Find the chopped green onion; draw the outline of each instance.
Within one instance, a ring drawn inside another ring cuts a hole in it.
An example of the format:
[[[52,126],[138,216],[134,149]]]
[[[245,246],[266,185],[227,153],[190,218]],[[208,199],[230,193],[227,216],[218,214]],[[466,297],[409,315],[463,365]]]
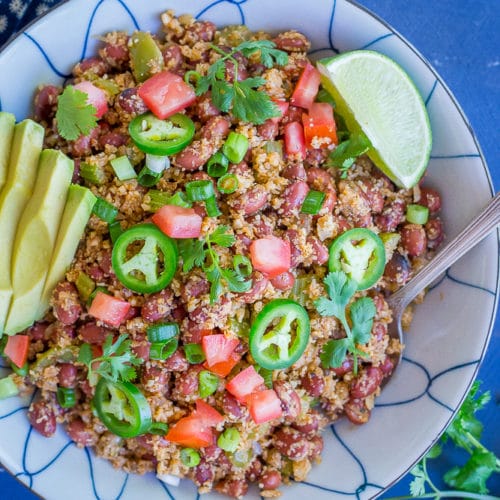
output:
[[[80,297],[82,301],[87,301],[94,290],[96,286],[94,281],[85,273],[82,271],[80,271],[76,280],[75,284],[78,291]]]
[[[162,156],[150,154],[146,154],[146,158],[145,163],[146,167],[152,172],[160,174],[165,170],[170,167],[170,161],[168,156]]]
[[[324,88],[320,88],[316,97],[316,101],[318,102],[322,102],[330,104],[335,110],[336,105],[332,95],[326,90]]]
[[[179,328],[178,324],[173,322],[167,323],[159,323],[148,327],[146,331],[149,342],[164,342],[173,338],[179,335]]]
[[[266,153],[271,153],[275,152],[279,154],[281,156],[283,156],[283,145],[282,141],[267,141],[264,145],[264,149]]]
[[[124,155],[116,158],[110,161],[110,163],[118,179],[121,181],[129,180],[138,177],[128,157]]]
[[[150,351],[149,355],[150,359],[159,360],[165,360],[174,354],[177,349],[178,345],[178,338],[173,338],[163,342],[155,342],[150,345]]]
[[[107,288],[103,286],[97,286],[90,295],[87,301],[87,305],[90,305],[98,292],[107,293],[105,294],[111,295]]]
[[[273,386],[273,370],[271,370],[258,366],[256,370],[264,379],[264,384],[265,384],[267,388],[271,389]]]
[[[310,190],[307,194],[301,207],[301,213],[315,215],[321,210],[326,194],[323,192],[312,190]]]
[[[106,181],[106,177],[103,166],[92,164],[85,162],[80,162],[80,176],[85,180],[90,183],[97,185],[102,185]]]
[[[238,430],[234,427],[230,427],[225,429],[223,433],[218,437],[217,444],[223,450],[231,453],[236,451],[238,447],[240,440],[240,434]]]
[[[212,177],[221,177],[227,173],[229,165],[229,160],[222,152],[218,151],[210,158],[207,164],[207,173]]]
[[[76,403],[75,390],[72,388],[67,388],[58,386],[56,396],[57,394],[57,400],[61,408],[70,408],[74,407]]]
[[[110,236],[112,243],[116,243],[115,242],[118,238],[124,231],[123,230],[120,222],[115,220],[115,221],[110,224],[109,225],[109,230]]]
[[[200,344],[193,343],[189,344],[184,344],[184,351],[186,358],[190,364],[198,364],[204,362],[206,358],[204,353]]]
[[[161,422],[153,422],[150,427],[148,431],[148,433],[158,435],[165,435],[167,432],[169,427],[167,423]]]
[[[185,193],[181,192],[177,192],[173,195],[169,195],[168,193],[158,190],[150,190],[148,193],[150,200],[149,205],[152,211],[156,211],[163,206],[168,205],[174,205],[179,206],[185,208],[191,208],[192,204],[187,200]]]
[[[110,203],[102,198],[98,197],[93,207],[92,212],[98,217],[109,224],[113,222],[116,218],[118,214],[118,209]]]
[[[241,134],[234,132],[230,132],[222,148],[223,154],[228,158],[231,163],[236,164],[240,163],[244,158],[247,152],[249,146],[249,142],[247,137]]]
[[[224,194],[230,194],[236,191],[239,185],[238,177],[234,174],[229,173],[225,175],[218,179],[217,186],[219,191]]]
[[[253,270],[251,262],[249,258],[245,256],[240,254],[236,254],[233,258],[233,265],[234,269],[238,275],[245,277],[250,276]]]
[[[419,224],[423,225],[427,223],[429,216],[429,211],[428,207],[416,204],[409,204],[407,207],[406,216],[406,220],[411,223],[415,224]]]
[[[192,202],[204,201],[215,196],[215,193],[212,181],[208,180],[199,180],[195,181],[188,182],[185,186],[188,199]]]
[[[181,450],[180,457],[181,461],[185,466],[190,467],[196,467],[200,463],[201,459],[199,453],[195,449],[191,448],[185,448]]]
[[[0,380],[0,400],[6,399],[15,396],[19,394],[19,390],[17,386],[11,377],[8,376]]]
[[[13,371],[18,375],[24,377],[28,374],[29,368],[29,363],[27,362],[25,362],[23,366],[20,368],[16,365],[14,363],[10,363],[10,366]]]
[[[219,382],[219,377],[211,372],[206,370],[202,370],[199,374],[199,395],[201,398],[205,398],[213,394],[217,390]]]
[[[205,200],[205,208],[208,216],[211,217],[216,217],[220,215],[222,213],[218,207],[217,200],[215,196],[213,196]]]
[[[138,176],[137,180],[140,185],[144,187],[150,187],[155,186],[162,177],[162,173],[156,173],[151,170],[145,165],[140,172]]]

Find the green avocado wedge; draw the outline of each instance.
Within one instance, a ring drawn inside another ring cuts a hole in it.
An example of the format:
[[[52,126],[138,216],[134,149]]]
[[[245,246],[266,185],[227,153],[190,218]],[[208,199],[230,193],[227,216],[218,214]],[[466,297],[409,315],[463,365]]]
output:
[[[81,239],[97,198],[89,189],[81,186],[72,184],[69,188],[68,195],[58,232],[56,241],[47,277],[39,304],[38,308],[38,312],[35,319],[41,319],[45,314],[49,306],[51,296],[54,289],[58,282],[62,280],[75,255],[79,243]]]
[[[41,152],[36,181],[32,196],[27,204],[19,222],[13,249],[11,269],[13,295],[5,327],[5,332],[10,335],[20,332],[33,324],[48,272],[58,231],[74,169],[74,162],[60,151],[48,149]]]
[[[15,236],[19,220],[24,209],[33,192],[37,171],[39,157],[42,149],[44,134],[43,127],[31,120],[25,120],[15,126],[12,141],[6,181],[0,193],[0,336],[3,331],[5,320],[7,316],[12,295],[11,272],[11,262]]]
[[[0,112],[0,194],[6,181],[9,160],[13,135],[14,133],[15,121],[15,117],[13,114],[5,112]]]

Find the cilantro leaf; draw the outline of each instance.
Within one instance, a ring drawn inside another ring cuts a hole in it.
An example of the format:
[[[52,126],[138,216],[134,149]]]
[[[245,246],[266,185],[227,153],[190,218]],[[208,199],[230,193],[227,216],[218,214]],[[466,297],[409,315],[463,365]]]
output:
[[[345,308],[354,294],[357,288],[356,282],[348,277],[343,271],[337,271],[331,272],[324,278],[324,282],[329,298],[323,297],[317,299],[314,303],[320,315],[325,316],[334,316],[345,323]]]
[[[329,158],[328,165],[335,167],[342,171],[342,177],[345,177],[347,171],[354,163],[358,157],[367,152],[371,145],[371,143],[364,133],[359,133],[352,133],[348,139],[342,142],[330,153]]]
[[[212,91],[211,98],[214,105],[220,110],[227,113],[231,108],[231,104],[235,96],[235,88],[225,80],[214,80],[212,84]]]
[[[365,344],[370,340],[370,336],[376,311],[373,299],[369,297],[364,297],[355,301],[350,308],[350,316],[352,324],[352,338],[354,343],[361,344]]]
[[[345,359],[350,342],[348,338],[342,339],[330,340],[324,345],[320,354],[320,358],[324,369],[340,367]]]
[[[275,48],[276,47],[275,43],[269,40],[261,40],[257,41],[247,41],[243,42],[237,47],[242,54],[246,57],[248,57],[260,51],[260,59],[262,64],[268,68],[271,68],[275,63],[282,66],[286,65],[288,62],[288,54],[285,52]]]
[[[258,124],[264,123],[267,119],[280,116],[280,111],[276,105],[266,93],[256,90],[261,84],[257,81],[265,81],[260,78],[249,78],[241,82],[234,82],[235,91],[234,95],[232,112],[238,118],[243,121]]]
[[[221,269],[221,274],[228,286],[229,290],[234,292],[241,293],[247,292],[251,288],[252,280],[246,280],[242,275],[238,273],[233,269]]]
[[[424,471],[421,465],[417,464],[416,466],[412,468],[410,472],[414,477],[414,478],[410,484],[410,492],[412,496],[416,497],[425,494],[426,490],[425,484],[426,482],[426,476]]]
[[[57,126],[60,135],[67,140],[75,140],[82,135],[86,135],[97,125],[96,108],[92,105],[87,103],[87,94],[73,87],[72,85],[68,85],[63,92],[58,98],[58,102],[56,114]]]
[[[178,241],[178,249],[183,261],[183,272],[189,272],[195,265],[199,267],[203,264],[205,258],[204,241],[196,239],[184,239]]]
[[[220,226],[211,233],[208,238],[211,243],[227,248],[231,247],[237,241],[234,235],[229,233],[230,229],[229,227],[224,225],[225,226]]]

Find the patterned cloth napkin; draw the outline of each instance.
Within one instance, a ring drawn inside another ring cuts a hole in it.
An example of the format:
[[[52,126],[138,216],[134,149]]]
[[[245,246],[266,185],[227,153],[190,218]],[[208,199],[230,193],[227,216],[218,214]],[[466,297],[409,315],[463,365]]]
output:
[[[0,0],[0,47],[8,40],[10,36],[24,27],[29,22],[60,2],[62,0]]]

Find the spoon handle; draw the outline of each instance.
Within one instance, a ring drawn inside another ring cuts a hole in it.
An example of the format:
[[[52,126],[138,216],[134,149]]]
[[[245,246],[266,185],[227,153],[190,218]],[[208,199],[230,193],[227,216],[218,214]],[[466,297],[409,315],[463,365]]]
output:
[[[427,266],[426,266],[404,286],[399,290],[388,298],[389,303],[393,309],[403,309],[426,287],[430,284],[462,256],[490,233],[500,222],[500,193],[498,193],[488,204],[476,218],[468,225],[452,240],[445,245],[437,254]]]

